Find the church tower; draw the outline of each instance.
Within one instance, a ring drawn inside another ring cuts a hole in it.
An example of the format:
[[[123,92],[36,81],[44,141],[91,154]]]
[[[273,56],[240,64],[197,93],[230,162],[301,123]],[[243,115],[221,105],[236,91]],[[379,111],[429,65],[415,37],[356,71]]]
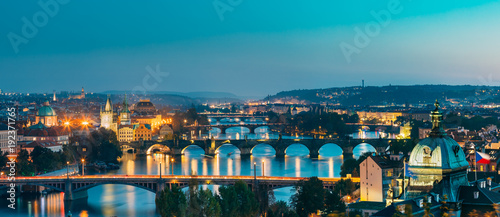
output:
[[[104,109],[101,108],[100,114],[101,120],[101,127],[103,127],[107,129],[111,129],[116,132],[117,126],[116,122],[114,122],[113,118],[114,114],[113,109],[113,105],[111,101],[109,94]]]
[[[130,125],[131,123],[131,113],[128,107],[127,97],[126,94],[123,103],[122,110],[120,112],[120,121],[121,125]]]
[[[81,99],[83,99],[85,98],[85,94],[83,86],[82,88],[81,93],[81,97],[80,95]]]
[[[428,137],[420,141],[413,149],[410,156],[408,168],[406,173],[410,175],[409,185],[406,192],[406,198],[411,199],[431,192],[443,197],[445,194],[450,202],[458,202],[458,189],[461,185],[468,186],[467,171],[469,164],[466,159],[464,152],[458,143],[448,136],[444,130],[442,124],[443,116],[439,108],[439,104],[436,100],[435,106],[435,110],[431,112],[432,129]]]

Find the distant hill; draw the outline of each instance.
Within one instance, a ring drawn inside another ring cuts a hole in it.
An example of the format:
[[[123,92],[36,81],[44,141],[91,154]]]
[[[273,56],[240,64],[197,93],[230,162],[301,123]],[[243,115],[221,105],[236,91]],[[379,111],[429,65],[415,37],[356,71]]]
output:
[[[185,92],[164,91],[151,91],[153,92],[148,92],[148,94],[158,94],[175,95],[188,97],[193,98],[240,98],[236,95],[231,93],[225,92],[189,92],[185,93]],[[110,91],[101,92],[104,94],[123,94],[128,93],[125,91],[110,90]],[[128,91],[129,94],[131,92],[129,91]]]
[[[351,87],[319,89],[299,90],[284,91],[280,92],[275,95],[270,97],[270,100],[275,102],[298,101],[312,103],[330,103],[334,104],[339,103],[347,106],[358,105],[362,106],[367,105],[379,105],[402,104],[408,103],[411,104],[427,104],[432,103],[437,99],[441,101],[448,99],[455,99],[463,103],[470,103],[482,101],[492,98],[498,97],[498,92],[500,91],[500,87],[470,86],[472,85],[413,85],[409,86],[395,85],[381,87],[371,86],[362,88],[361,86]]]
[[[146,96],[140,95],[131,95],[130,92],[122,91],[117,91],[113,90],[111,91],[106,91],[99,94],[103,94],[101,95],[111,94],[113,102],[116,100],[122,100],[124,96],[127,92],[129,100],[136,101],[140,99],[150,99],[153,103],[157,104],[170,105],[187,105],[208,103],[229,102],[243,102],[235,95],[230,93],[218,92],[193,92],[189,93],[173,92],[165,91],[149,92]]]

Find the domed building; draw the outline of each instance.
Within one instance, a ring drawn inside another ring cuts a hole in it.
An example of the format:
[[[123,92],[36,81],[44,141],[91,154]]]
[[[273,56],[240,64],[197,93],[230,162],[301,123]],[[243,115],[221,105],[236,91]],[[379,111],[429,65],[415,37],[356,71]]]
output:
[[[46,100],[42,107],[38,109],[36,116],[35,124],[36,123],[41,123],[49,127],[54,126],[55,126],[58,124],[57,119],[57,115],[54,109],[49,105],[49,101],[48,100]]]
[[[442,196],[447,195],[448,201],[458,201],[458,197],[457,193],[460,186],[468,186],[467,171],[469,164],[466,159],[464,152],[458,143],[448,136],[444,130],[442,124],[443,117],[439,108],[439,104],[436,100],[435,106],[435,110],[431,112],[432,129],[428,137],[420,141],[412,150],[408,164],[408,168],[407,174],[411,174],[409,185],[406,192],[406,198],[415,198],[429,193],[433,193]]]
[[[140,124],[149,125],[152,131],[157,131],[161,128],[162,121],[160,113],[159,115],[156,108],[150,100],[140,100],[139,102],[135,104],[133,109],[133,113],[131,117],[132,121],[130,122],[133,124]]]
[[[149,100],[141,100],[137,103],[136,103],[133,112],[139,115],[152,115],[156,114],[156,109],[152,102]]]

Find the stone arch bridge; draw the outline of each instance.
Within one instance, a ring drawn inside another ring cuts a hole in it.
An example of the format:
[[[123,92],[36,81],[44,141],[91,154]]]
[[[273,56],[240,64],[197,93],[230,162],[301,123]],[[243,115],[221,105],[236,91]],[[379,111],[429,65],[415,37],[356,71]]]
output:
[[[86,175],[88,176],[65,177],[57,176],[35,177],[18,177],[14,180],[8,180],[8,178],[0,178],[0,186],[6,186],[10,188],[11,184],[15,184],[15,188],[19,188],[23,185],[38,186],[45,187],[60,192],[64,192],[64,200],[86,199],[88,197],[87,190],[100,185],[109,184],[113,184],[128,185],[143,189],[157,194],[166,188],[171,188],[173,184],[182,187],[188,186],[189,182],[194,179],[200,184],[221,185],[232,185],[241,180],[249,185],[253,189],[266,189],[270,190],[278,188],[293,186],[301,180],[306,180],[309,178],[295,177],[277,177],[255,176],[215,176],[211,175],[199,176],[175,175],[162,176],[160,175]],[[341,178],[320,178],[323,182],[324,188],[333,189],[337,181],[341,180]],[[359,178],[350,178],[354,182],[359,182]]]
[[[333,143],[339,146],[343,152],[344,159],[351,158],[353,157],[353,151],[356,146],[363,143],[367,143],[374,147],[377,152],[381,153],[385,152],[390,145],[397,140],[395,139],[275,139],[253,140],[221,140],[209,139],[207,140],[178,140],[156,141],[138,141],[121,144],[123,150],[134,149],[138,153],[147,154],[151,154],[154,149],[158,150],[161,152],[172,155],[182,155],[187,147],[192,146],[197,146],[201,148],[205,151],[205,155],[215,156],[217,153],[218,148],[226,144],[231,144],[240,150],[242,155],[251,155],[254,147],[261,144],[267,144],[274,148],[277,157],[281,157],[285,156],[287,148],[293,144],[301,144],[305,146],[309,149],[309,156],[312,158],[318,158],[320,148],[327,144]]]
[[[248,129],[250,134],[254,134],[255,133],[255,129],[262,127],[267,127],[275,129],[280,129],[278,128],[283,127],[286,125],[279,123],[236,123],[232,124],[227,124],[207,125],[197,125],[189,126],[185,127],[192,131],[206,131],[211,130],[215,128],[217,128],[221,130],[221,134],[226,134],[226,130],[230,128],[237,127],[244,127]]]

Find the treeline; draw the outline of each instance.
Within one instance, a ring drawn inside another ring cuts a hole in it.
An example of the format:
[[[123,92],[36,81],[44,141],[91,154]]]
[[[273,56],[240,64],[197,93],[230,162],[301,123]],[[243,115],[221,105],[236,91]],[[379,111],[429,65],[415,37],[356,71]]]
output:
[[[448,114],[444,120],[445,125],[446,124],[451,124],[464,127],[465,129],[472,130],[477,131],[475,130],[480,130],[487,127],[491,125],[494,125],[500,128],[500,120],[496,117],[487,117],[485,118],[480,116],[476,116],[469,118],[463,116],[459,116],[455,114]]]
[[[294,188],[295,193],[291,198],[291,206],[284,201],[278,201],[274,202],[273,194],[256,194],[250,189],[246,183],[242,181],[238,181],[232,186],[223,186],[219,188],[219,193],[216,194],[209,190],[200,189],[196,180],[191,181],[187,191],[183,192],[181,188],[174,184],[171,189],[166,189],[160,193],[156,200],[156,205],[158,210],[162,217],[169,217],[173,216],[180,217],[251,217],[259,215],[273,217],[293,217],[306,216],[319,211],[325,216],[329,214],[343,215],[346,210],[346,206],[341,195],[352,195],[356,188],[355,184],[350,180],[342,180],[338,182],[333,190],[324,189],[322,181],[316,177],[312,177],[308,180],[299,182]],[[353,216],[359,212],[351,212],[349,216]],[[260,195],[268,195],[266,199]],[[259,189],[259,191],[267,190],[269,189]]]
[[[174,132],[174,134],[179,135],[185,132],[186,131],[185,126],[192,125],[196,123],[199,125],[208,125],[210,124],[206,115],[199,115],[197,111],[194,107],[189,109],[185,112],[176,112],[172,119],[172,128]]]
[[[118,158],[123,155],[115,132],[101,127],[97,130],[92,132],[89,136],[77,137],[70,137],[70,144],[65,152],[67,152],[69,156],[71,156],[70,162],[77,162],[81,160],[81,158],[86,158],[86,162],[92,162],[101,161],[109,163],[118,163]],[[87,155],[82,155],[77,150],[79,146],[83,147],[87,147]]]
[[[37,175],[42,174],[63,168],[66,164],[68,157],[64,152],[54,152],[49,149],[44,147],[36,146],[30,154],[24,149],[19,152],[16,161],[16,175],[21,176],[33,176]],[[0,163],[4,166],[7,160],[6,154],[2,154],[4,155],[0,155]]]
[[[319,131],[323,132],[328,135],[332,135],[343,136],[347,134],[351,134],[354,130],[352,128],[346,125],[346,123],[355,123],[359,122],[359,117],[357,114],[349,115],[345,114],[341,115],[337,113],[324,113],[320,114],[313,112],[302,112],[298,114],[293,116],[289,113],[279,115],[273,112],[268,112],[268,118],[270,123],[282,123],[287,125],[286,133],[292,133],[296,132],[301,133],[309,133],[313,131]]]

